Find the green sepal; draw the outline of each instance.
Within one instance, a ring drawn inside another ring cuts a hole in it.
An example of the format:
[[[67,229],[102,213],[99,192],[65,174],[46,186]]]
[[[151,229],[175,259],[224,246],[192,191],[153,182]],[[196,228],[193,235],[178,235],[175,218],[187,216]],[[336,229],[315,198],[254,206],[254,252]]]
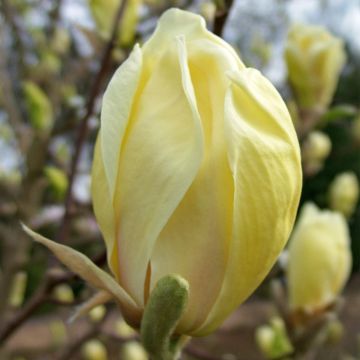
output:
[[[187,306],[189,294],[189,285],[187,281],[178,275],[167,275],[160,279],[152,291],[145,307],[141,324],[141,337],[143,345],[148,352],[151,358],[155,360],[171,360],[175,359],[179,350],[179,345],[183,343],[184,337],[174,334],[177,325]]]

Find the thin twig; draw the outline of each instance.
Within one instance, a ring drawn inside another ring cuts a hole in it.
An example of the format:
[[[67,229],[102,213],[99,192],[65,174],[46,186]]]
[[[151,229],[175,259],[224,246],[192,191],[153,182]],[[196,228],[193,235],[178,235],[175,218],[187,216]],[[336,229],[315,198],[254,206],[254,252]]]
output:
[[[0,344],[4,341],[24,322],[31,316],[33,312],[37,310],[40,306],[46,302],[48,298],[48,295],[56,285],[72,280],[76,276],[73,274],[68,272],[59,274],[58,272],[49,272],[46,276],[43,285],[39,288],[31,299],[27,302],[23,308],[18,311],[12,319],[11,318],[0,331]]]
[[[2,11],[5,16],[5,18],[7,21],[13,34],[14,43],[14,47],[18,53],[18,57],[22,62],[25,56],[25,49],[22,32],[23,30],[20,26],[16,18],[16,15],[15,10],[12,5],[12,4],[7,1],[9,0],[1,0],[0,3]]]
[[[51,297],[49,296],[55,287],[60,284],[70,282],[77,278],[75,274],[65,271],[60,272],[54,269],[46,274],[43,284],[28,301],[23,308],[22,308],[7,322],[4,325],[0,330],[0,344],[12,335],[18,327],[22,325],[40,306],[49,301],[53,302]],[[102,265],[106,260],[106,254],[102,253],[93,260],[93,262],[98,265]]]
[[[233,3],[233,0],[225,0],[224,2],[224,6],[218,9],[215,16],[213,30],[214,34],[218,35],[218,36],[222,37],[225,25]]]
[[[81,336],[79,338],[75,340],[71,343],[56,356],[53,358],[56,360],[69,360],[73,358],[73,356],[77,354],[81,348],[82,345],[87,341],[93,338],[100,332],[101,328],[101,326],[104,322],[108,314],[106,314],[104,318],[99,322],[93,324],[92,323],[90,328]]]
[[[107,44],[104,52],[99,70],[95,78],[93,85],[91,89],[86,108],[86,112],[81,120],[77,135],[75,150],[70,169],[69,182],[65,203],[65,211],[57,238],[57,242],[64,242],[68,235],[69,227],[69,223],[71,215],[71,207],[73,203],[73,187],[82,148],[85,142],[88,131],[88,123],[90,118],[93,114],[97,97],[101,89],[102,83],[108,71],[109,66],[111,62],[111,55],[116,43],[116,41],[121,19],[125,10],[127,4],[127,0],[121,1],[121,3],[115,16],[111,36]]]
[[[50,12],[50,17],[51,21],[50,22],[49,37],[50,39],[53,35],[55,31],[57,26],[59,25],[59,20],[61,11],[62,3],[63,5],[63,0],[59,0],[55,1],[53,9]]]

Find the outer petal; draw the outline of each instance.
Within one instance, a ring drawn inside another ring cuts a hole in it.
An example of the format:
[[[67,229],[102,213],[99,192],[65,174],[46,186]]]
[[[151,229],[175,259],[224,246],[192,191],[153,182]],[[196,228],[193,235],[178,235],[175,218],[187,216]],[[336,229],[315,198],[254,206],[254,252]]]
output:
[[[204,45],[200,40],[179,42],[181,54],[181,66],[189,87],[194,86],[197,104],[200,112],[205,138],[205,151],[199,171],[186,194],[162,231],[154,248],[151,260],[152,267],[151,280],[151,289],[167,273],[177,273],[186,279],[190,286],[190,295],[186,313],[181,320],[177,330],[181,333],[187,333],[201,324],[211,309],[219,293],[224,274],[228,250],[227,243],[231,237],[232,200],[233,192],[232,176],[228,164],[224,137],[223,114],[225,92],[229,82],[222,70],[232,66],[237,70],[237,64],[220,52],[213,56],[219,47],[206,40]],[[188,55],[185,47],[185,43],[188,48]]]
[[[94,151],[94,155],[92,169],[91,187],[93,206],[94,211],[98,224],[103,235],[107,250],[108,263],[111,270],[117,279],[119,278],[118,269],[118,257],[117,244],[115,241],[116,236],[115,219],[115,215],[113,207],[113,201],[111,197],[108,182],[105,173],[104,164],[102,159],[101,138],[101,129],[97,138]]]
[[[118,264],[117,245],[115,241],[116,235],[115,215],[113,206],[115,189],[117,178],[121,146],[130,115],[136,92],[138,88],[142,69],[142,56],[140,47],[136,46],[128,58],[119,68],[113,77],[104,95],[101,117],[101,127],[94,151],[94,157],[92,171],[92,185],[91,187],[94,211],[106,244],[107,250],[108,261],[110,268],[116,277],[119,278],[118,270]]]
[[[149,276],[151,267],[149,262],[153,247],[161,231],[176,208],[191,184],[198,170],[202,157],[203,145],[202,130],[193,92],[186,73],[181,69],[178,45],[174,40],[167,48],[149,75],[145,73],[144,77],[149,77],[134,107],[121,152],[115,207],[117,211],[116,218],[117,219],[120,277],[120,281],[141,306],[144,302],[148,292],[147,272]]]
[[[306,204],[302,210],[300,218],[293,233],[289,248],[289,261],[287,273],[290,302],[290,306],[295,309],[300,308],[312,311],[323,307],[331,303],[342,289],[349,275],[351,267],[351,258],[349,246],[350,241],[346,220],[341,214],[328,211],[319,211],[315,205],[311,204]]]
[[[125,134],[125,130],[128,125],[131,110],[139,85],[142,67],[142,52],[137,44],[127,60],[119,67],[108,86],[103,98],[101,117],[101,131],[102,147],[101,145],[104,168],[108,183],[111,199],[114,195],[118,171],[118,166],[122,141]]]
[[[288,112],[281,98],[273,86],[257,70],[247,69],[231,75],[233,82],[226,97],[225,108],[225,121],[229,150],[229,160],[234,182],[234,197],[232,239],[229,250],[229,258],[221,292],[207,320],[193,335],[198,335],[208,333],[218,326],[230,312],[250,295],[267,274],[286,242],[294,222],[301,189],[301,167],[298,141]]]
[[[152,58],[152,61],[156,61],[161,55],[163,50],[167,48],[172,43],[174,38],[180,35],[185,37],[187,42],[195,40],[207,40],[217,45],[218,50],[223,52],[235,62],[240,68],[245,67],[232,47],[223,40],[206,29],[206,24],[204,18],[196,14],[178,9],[173,8],[166,11],[159,20],[156,30],[150,39],[146,43],[143,48],[144,54],[145,57]]]

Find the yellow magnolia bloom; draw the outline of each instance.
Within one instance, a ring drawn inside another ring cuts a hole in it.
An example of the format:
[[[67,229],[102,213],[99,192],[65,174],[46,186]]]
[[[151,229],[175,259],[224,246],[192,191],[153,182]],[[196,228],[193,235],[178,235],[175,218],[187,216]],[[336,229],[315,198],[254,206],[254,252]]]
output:
[[[346,57],[344,47],[342,40],[332,35],[325,29],[319,26],[302,25],[298,24],[293,26],[289,32],[285,50],[285,58],[288,70],[288,76],[300,106],[305,109],[324,109],[330,104],[337,85],[340,73],[346,61]]]
[[[356,174],[352,172],[345,172],[336,176],[330,186],[329,196],[330,200],[330,207],[334,210],[338,211],[342,213],[347,217],[350,217],[353,213],[356,207],[359,197],[359,183]]]
[[[310,312],[316,311],[324,308],[333,302],[341,291],[349,276],[351,267],[351,262],[350,241],[348,227],[345,219],[342,214],[326,210],[322,211],[317,208],[314,204],[310,203],[304,206],[297,224],[292,235],[289,246],[289,253],[287,275],[290,307],[294,310],[299,309]]]
[[[232,48],[219,38],[206,30],[204,21],[200,16],[174,9],[163,15],[153,36],[142,48],[136,47],[126,62],[116,72],[104,96],[100,131],[95,151],[92,192],[95,213],[107,243],[110,265],[119,282],[139,306],[143,307],[154,284],[163,276],[170,273],[181,274],[190,284],[190,298],[188,310],[179,325],[183,332],[200,333],[213,328],[257,287],[268,271],[285,243],[293,223],[300,192],[301,175],[298,143],[290,117],[280,96],[271,84],[257,70],[245,68]]]
[[[266,276],[286,242],[294,222],[300,194],[302,177],[299,145],[288,111],[280,96],[271,83],[256,70],[245,67],[233,49],[221,39],[206,30],[204,19],[197,15],[172,8],[160,18],[156,31],[143,47],[136,46],[126,62],[122,64],[113,77],[104,95],[101,118],[101,127],[95,148],[92,178],[92,191],[94,211],[106,243],[109,266],[117,281],[102,273],[87,260],[85,268],[79,266],[86,258],[77,259],[73,250],[36,236],[38,240],[50,247],[61,259],[98,287],[111,293],[118,301],[129,323],[138,327],[143,309],[152,290],[159,279],[168,274],[179,274],[189,283],[190,291],[188,306],[177,328],[177,332],[192,335],[201,335],[211,332],[242,302],[248,297]]]

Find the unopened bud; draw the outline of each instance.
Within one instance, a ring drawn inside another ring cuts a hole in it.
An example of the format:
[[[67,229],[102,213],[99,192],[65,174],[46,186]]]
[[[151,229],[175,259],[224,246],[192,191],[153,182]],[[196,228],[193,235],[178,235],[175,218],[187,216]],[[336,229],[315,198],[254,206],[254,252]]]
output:
[[[285,334],[286,330],[285,325],[283,320],[279,317],[278,316],[274,316],[270,321],[270,324],[274,330],[274,331],[279,332],[284,332]]]
[[[136,331],[126,323],[123,319],[120,319],[116,321],[115,326],[115,330],[116,334],[122,337],[130,337],[135,335],[136,333]]]
[[[257,328],[255,334],[255,340],[257,344],[261,350],[265,355],[269,355],[271,353],[275,336],[274,331],[271,326],[266,325],[264,325]]]
[[[204,17],[206,21],[211,23],[214,19],[216,11],[216,6],[215,2],[211,1],[207,1],[200,4],[200,14]]]
[[[332,344],[336,344],[337,343],[342,339],[344,332],[344,327],[342,323],[338,320],[334,320],[329,323],[327,327],[327,341]]]
[[[49,183],[49,185],[56,198],[61,199],[64,197],[68,187],[68,180],[67,176],[64,171],[56,167],[52,166],[47,166],[44,170],[47,179]]]
[[[63,284],[56,286],[53,292],[53,294],[56,300],[66,303],[72,303],[74,300],[74,296],[72,288],[68,285],[66,284]]]
[[[66,328],[64,324],[61,320],[55,320],[50,323],[50,330],[52,337],[53,343],[55,347],[59,347],[63,345],[66,341],[67,335]]]
[[[121,359],[126,360],[147,360],[148,356],[145,350],[141,344],[135,341],[131,341],[123,345],[121,352]]]
[[[27,282],[27,276],[26,272],[22,271],[19,271],[21,272],[16,273],[14,277],[12,287],[10,292],[9,301],[9,305],[13,307],[18,307],[22,305],[24,298]]]
[[[330,186],[329,196],[330,206],[332,209],[343,213],[346,217],[350,217],[353,213],[356,207],[358,201],[359,195],[359,183],[357,178],[355,174],[351,172],[346,172],[336,176]]]
[[[98,305],[89,311],[89,316],[92,322],[97,322],[101,321],[104,317],[106,313],[106,307],[103,305]]]
[[[106,348],[102,342],[96,339],[94,339],[87,342],[82,346],[82,350],[81,352],[84,358],[84,360],[106,360],[108,359],[107,352]]]
[[[302,156],[305,168],[307,173],[313,174],[319,171],[323,166],[324,162],[330,153],[332,146],[330,138],[326,134],[319,131],[312,131],[307,137],[302,146]]]
[[[36,84],[30,81],[26,81],[23,83],[23,87],[25,98],[26,106],[30,122],[34,129],[41,131],[47,131],[51,129],[53,125],[54,120],[53,115],[53,111],[51,103],[44,91]]]

